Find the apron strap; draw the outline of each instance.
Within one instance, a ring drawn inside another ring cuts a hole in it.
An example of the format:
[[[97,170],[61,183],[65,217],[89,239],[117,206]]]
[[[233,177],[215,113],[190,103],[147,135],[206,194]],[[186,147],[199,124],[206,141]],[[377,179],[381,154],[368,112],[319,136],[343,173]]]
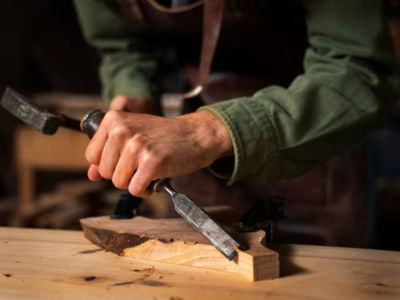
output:
[[[199,66],[199,70],[198,83],[193,89],[186,93],[181,96],[184,99],[192,98],[198,96],[203,90],[207,83],[210,71],[218,40],[220,34],[223,16],[224,6],[224,0],[206,0],[204,4],[203,13],[203,30],[202,45],[200,61]]]

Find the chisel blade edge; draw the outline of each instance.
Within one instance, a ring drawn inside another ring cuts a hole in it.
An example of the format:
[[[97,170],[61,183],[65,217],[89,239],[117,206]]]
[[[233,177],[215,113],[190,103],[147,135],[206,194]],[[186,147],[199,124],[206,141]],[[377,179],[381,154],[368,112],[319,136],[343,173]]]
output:
[[[235,248],[235,246],[239,249],[244,249],[246,248],[228,234],[223,227],[211,218],[204,209],[199,206],[184,194],[177,193],[172,196],[177,213],[187,221],[192,227],[198,231],[210,241],[224,256],[230,260],[234,259],[238,254]]]

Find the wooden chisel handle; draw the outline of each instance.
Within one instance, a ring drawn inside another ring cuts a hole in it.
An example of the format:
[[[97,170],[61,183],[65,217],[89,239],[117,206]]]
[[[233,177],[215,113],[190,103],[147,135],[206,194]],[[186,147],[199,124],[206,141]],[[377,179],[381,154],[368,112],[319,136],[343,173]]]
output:
[[[104,118],[105,114],[104,112],[98,109],[93,111],[92,111],[85,115],[82,119],[80,125],[81,131],[87,134],[90,139],[92,138],[97,131],[103,118]]]

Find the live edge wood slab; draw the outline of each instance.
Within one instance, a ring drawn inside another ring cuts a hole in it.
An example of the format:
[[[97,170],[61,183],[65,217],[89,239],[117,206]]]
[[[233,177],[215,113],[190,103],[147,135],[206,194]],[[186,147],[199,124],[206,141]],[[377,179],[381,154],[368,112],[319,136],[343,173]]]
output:
[[[265,231],[260,231],[249,233],[239,233],[235,232],[233,225],[240,215],[237,211],[228,207],[208,208],[209,213],[220,223],[238,240],[250,248],[245,251],[238,250],[238,255],[231,262],[226,258],[204,237],[181,218],[167,219],[151,219],[138,216],[132,219],[124,220],[113,220],[106,216],[81,219],[81,224],[86,238],[95,244],[106,250],[122,256],[159,262],[198,267],[208,269],[234,273],[253,281],[275,278],[279,277],[279,254],[275,251],[268,249],[265,245]]]

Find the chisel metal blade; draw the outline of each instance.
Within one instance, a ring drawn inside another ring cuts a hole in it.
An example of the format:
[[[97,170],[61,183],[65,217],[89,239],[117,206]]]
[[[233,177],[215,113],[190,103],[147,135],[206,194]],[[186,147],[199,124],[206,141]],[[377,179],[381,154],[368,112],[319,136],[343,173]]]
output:
[[[237,254],[235,247],[241,250],[245,250],[246,248],[232,237],[224,228],[209,216],[207,212],[187,196],[176,192],[169,184],[167,180],[162,180],[156,184],[158,192],[162,188],[171,196],[177,213],[183,217],[192,227],[198,231],[204,236],[227,258],[231,261]]]

